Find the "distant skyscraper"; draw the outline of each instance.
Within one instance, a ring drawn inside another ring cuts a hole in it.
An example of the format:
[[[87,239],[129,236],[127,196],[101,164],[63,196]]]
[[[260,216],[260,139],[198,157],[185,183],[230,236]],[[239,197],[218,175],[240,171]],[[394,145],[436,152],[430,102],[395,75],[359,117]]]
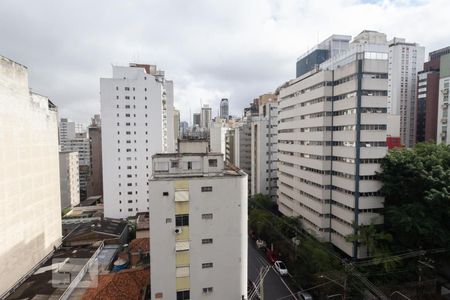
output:
[[[47,98],[31,91],[28,82],[28,71],[26,67],[0,55],[0,124],[0,162],[2,170],[0,174],[0,229],[2,238],[0,256],[0,298],[4,300],[12,287],[57,247],[61,244],[62,227],[61,221],[60,184],[58,143],[58,130],[57,107]]]
[[[429,60],[424,65],[423,71],[419,72],[418,77],[417,107],[416,128],[416,142],[433,141],[438,141],[441,139],[437,135],[438,113],[439,96],[440,66],[441,57],[450,53],[450,47],[446,47],[429,53]]]
[[[105,217],[122,218],[133,216],[138,212],[146,212],[149,208],[149,196],[148,183],[152,170],[152,155],[163,152],[174,151],[173,106],[173,82],[165,79],[164,72],[157,69],[155,65],[148,65],[130,64],[130,66],[113,66],[113,77],[100,79],[101,99],[102,133],[103,182],[104,192],[104,211]]]
[[[304,54],[297,59],[296,68],[296,77],[299,77],[304,74],[312,70],[320,64],[325,61],[331,57],[335,56],[344,51],[348,49],[351,36],[343,35],[333,35],[328,38],[320,43]]]
[[[201,121],[201,114],[199,113],[194,113],[193,116],[193,127],[198,126],[200,127]]]
[[[224,98],[223,98],[220,103],[220,118],[224,119],[228,119],[229,115],[229,103],[228,99]]]
[[[395,38],[389,42],[389,60],[388,85],[388,103],[387,110],[388,114],[400,116],[400,139],[402,144],[408,147],[414,146],[415,142],[416,106],[417,80],[418,71],[422,71],[425,53],[425,48],[415,43],[406,43],[405,39]],[[378,76],[374,73],[373,77]]]
[[[100,115],[96,114],[91,120],[91,124],[88,128],[90,149],[90,173],[88,185],[87,190],[87,197],[94,196],[103,195],[103,183],[102,160],[102,151],[101,128],[101,122]]]
[[[208,106],[210,105],[205,104],[201,109],[200,123],[200,127],[203,128],[210,128],[212,119],[212,111],[211,107]]]
[[[187,131],[189,126],[188,122],[184,121],[181,121],[180,124],[180,135],[183,136]]]

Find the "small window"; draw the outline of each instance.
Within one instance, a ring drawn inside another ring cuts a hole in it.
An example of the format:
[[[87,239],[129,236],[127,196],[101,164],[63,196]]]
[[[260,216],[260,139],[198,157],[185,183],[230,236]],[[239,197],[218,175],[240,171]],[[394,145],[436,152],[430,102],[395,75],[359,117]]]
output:
[[[176,222],[176,226],[189,226],[189,215],[185,214],[186,215],[177,215],[175,216]]]
[[[208,238],[206,239],[202,239],[202,244],[212,244],[213,243],[213,239],[212,238]]]
[[[165,223],[171,223],[172,221],[172,219],[170,218],[166,218]]]
[[[184,291],[177,291],[177,300],[189,300],[190,298],[190,291],[188,290]]]
[[[213,291],[213,287],[206,287],[202,289],[204,294],[212,293]]]
[[[207,213],[209,214],[202,214],[202,219],[213,219],[213,214],[211,213]]]
[[[208,160],[209,166],[210,167],[217,167],[217,159],[210,159]]]
[[[179,167],[178,161],[171,161],[171,168],[178,168],[178,165]]]
[[[201,187],[201,191],[204,192],[212,192],[212,186],[203,186],[205,187]]]
[[[167,192],[163,192],[163,196],[169,196],[169,193]]]
[[[213,267],[213,263],[211,262],[207,263],[202,263],[202,267],[203,269],[208,268],[212,268]]]
[[[187,164],[188,168],[188,170],[192,170],[192,163],[190,160]]]
[[[134,210],[132,208],[128,208],[128,211],[131,212]]]

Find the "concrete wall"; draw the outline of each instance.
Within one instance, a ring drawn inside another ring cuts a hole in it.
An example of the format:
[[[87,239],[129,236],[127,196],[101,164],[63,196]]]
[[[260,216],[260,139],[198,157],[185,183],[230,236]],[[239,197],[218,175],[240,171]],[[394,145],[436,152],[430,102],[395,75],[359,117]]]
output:
[[[61,209],[75,206],[80,203],[80,196],[79,173],[79,169],[78,152],[60,152],[59,155],[60,179],[61,201]]]
[[[52,251],[53,247],[60,245],[61,235],[61,216],[59,171],[57,113],[55,109],[50,110],[48,98],[30,93],[28,83],[28,76],[26,67],[0,56],[0,115],[0,187],[0,233],[2,240],[0,250],[0,295],[4,293],[41,260]]]

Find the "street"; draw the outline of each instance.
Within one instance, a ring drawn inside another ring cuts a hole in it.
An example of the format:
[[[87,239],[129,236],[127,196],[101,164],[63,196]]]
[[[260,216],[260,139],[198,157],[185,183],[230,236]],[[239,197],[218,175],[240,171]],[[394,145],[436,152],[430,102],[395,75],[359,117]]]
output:
[[[286,284],[277,272],[276,272],[272,266],[264,279],[264,300],[291,299],[296,299],[292,294]],[[248,278],[256,283],[261,267],[270,266],[270,265],[263,255],[263,254],[260,250],[256,249],[255,242],[249,238],[248,241]]]

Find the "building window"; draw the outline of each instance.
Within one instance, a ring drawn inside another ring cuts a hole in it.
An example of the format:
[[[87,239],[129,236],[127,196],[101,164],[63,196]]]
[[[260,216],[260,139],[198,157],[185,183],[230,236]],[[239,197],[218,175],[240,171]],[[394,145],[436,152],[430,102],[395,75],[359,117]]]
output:
[[[207,213],[209,214],[202,214],[202,219],[213,219],[213,214],[211,213]]]
[[[204,294],[211,293],[213,292],[213,287],[206,287],[202,289]]]
[[[178,161],[171,161],[171,168],[178,168]]]
[[[203,186],[205,187],[201,187],[201,191],[204,192],[212,192],[212,186]]]
[[[206,239],[202,239],[202,244],[212,244],[213,243],[213,239],[212,238],[208,238]]]
[[[189,215],[185,214],[187,215],[177,215],[175,216],[176,222],[176,226],[189,226]]]
[[[165,223],[171,223],[172,221],[172,219],[170,218],[166,218]]]
[[[128,208],[128,211],[131,212],[134,210],[132,208]]]
[[[211,262],[207,263],[202,263],[202,267],[203,269],[208,268],[212,268],[213,267],[213,263]]]
[[[189,161],[187,164],[188,170],[192,170],[192,162]]]
[[[217,159],[210,159],[208,160],[209,166],[210,167],[217,167]]]
[[[190,300],[190,291],[188,290],[184,291],[177,291],[177,300]]]
[[[169,196],[169,193],[167,192],[163,192],[163,196]]]

